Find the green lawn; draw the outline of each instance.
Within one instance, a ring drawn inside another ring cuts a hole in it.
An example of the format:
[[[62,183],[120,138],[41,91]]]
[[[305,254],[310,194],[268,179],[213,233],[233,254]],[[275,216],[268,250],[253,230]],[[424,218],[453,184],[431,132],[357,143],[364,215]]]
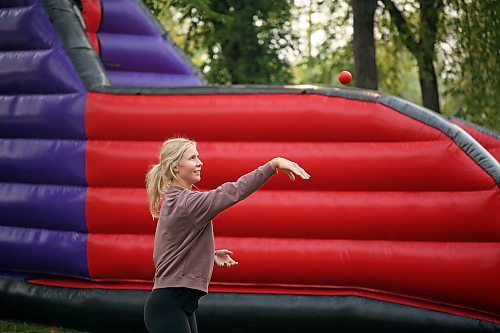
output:
[[[51,326],[42,325],[40,324],[28,323],[19,321],[5,320],[0,320],[0,333],[11,333],[15,332],[30,333],[84,333],[80,331]]]

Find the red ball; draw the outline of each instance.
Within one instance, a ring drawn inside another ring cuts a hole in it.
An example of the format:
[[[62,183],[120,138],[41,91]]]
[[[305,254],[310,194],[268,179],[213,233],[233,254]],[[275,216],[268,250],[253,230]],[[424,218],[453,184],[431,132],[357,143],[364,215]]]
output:
[[[343,71],[339,73],[338,78],[339,82],[343,84],[348,84],[351,82],[352,78],[352,74],[348,71]]]

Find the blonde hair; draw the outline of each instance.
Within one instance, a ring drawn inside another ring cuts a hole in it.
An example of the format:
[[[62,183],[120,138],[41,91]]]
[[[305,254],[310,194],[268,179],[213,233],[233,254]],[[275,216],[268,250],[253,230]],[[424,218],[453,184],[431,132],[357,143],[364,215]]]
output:
[[[179,163],[185,151],[192,145],[196,145],[196,141],[181,137],[179,138],[170,138],[163,142],[160,152],[159,160],[158,164],[151,165],[146,175],[146,187],[148,196],[150,212],[153,218],[159,218],[159,206],[162,196],[171,185],[172,179],[178,179],[173,170]]]

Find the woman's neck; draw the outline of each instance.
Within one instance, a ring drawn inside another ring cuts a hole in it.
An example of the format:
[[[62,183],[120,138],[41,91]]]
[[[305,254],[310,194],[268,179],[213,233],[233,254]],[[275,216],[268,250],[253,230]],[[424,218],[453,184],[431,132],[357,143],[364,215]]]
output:
[[[189,184],[183,181],[179,181],[174,179],[171,183],[170,186],[175,186],[183,188],[188,190],[192,190],[192,184]]]

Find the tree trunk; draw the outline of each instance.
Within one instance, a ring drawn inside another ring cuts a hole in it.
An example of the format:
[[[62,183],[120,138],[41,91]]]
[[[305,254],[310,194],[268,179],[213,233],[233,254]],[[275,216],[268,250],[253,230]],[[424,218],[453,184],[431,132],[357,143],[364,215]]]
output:
[[[437,35],[437,28],[440,16],[443,6],[443,0],[419,0],[420,14],[419,26],[418,27],[419,33],[418,40],[411,30],[409,24],[401,13],[397,8],[392,0],[382,0],[391,15],[391,19],[396,26],[402,39],[407,47],[417,60],[419,77],[423,101],[423,105],[428,108],[437,112],[440,112],[437,78],[433,62],[435,58],[435,46]]]
[[[443,6],[443,0],[419,0],[420,6],[420,24],[419,28],[420,36],[419,54],[416,55],[419,68],[419,76],[424,106],[437,112],[440,112],[440,108],[438,88],[436,73],[433,63],[435,59],[435,46],[437,38],[437,31],[440,13]]]
[[[432,59],[429,55],[424,55],[424,59],[418,61],[418,68],[420,85],[422,94],[423,104],[426,107],[437,112],[440,112],[440,104],[439,99],[437,79]]]
[[[374,25],[374,14],[377,7],[377,1],[367,0],[351,0],[354,22],[353,48],[355,68],[354,73],[355,87],[377,90],[377,71],[375,55],[375,47],[373,31]]]

